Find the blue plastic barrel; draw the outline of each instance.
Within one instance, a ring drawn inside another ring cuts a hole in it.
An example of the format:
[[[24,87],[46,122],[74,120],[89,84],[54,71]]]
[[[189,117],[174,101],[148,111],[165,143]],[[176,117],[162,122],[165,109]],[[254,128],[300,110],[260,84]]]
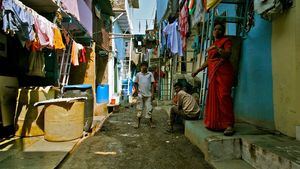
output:
[[[96,102],[99,103],[106,103],[104,102],[108,103],[109,101],[109,85],[107,84],[100,84],[97,86],[96,97]]]

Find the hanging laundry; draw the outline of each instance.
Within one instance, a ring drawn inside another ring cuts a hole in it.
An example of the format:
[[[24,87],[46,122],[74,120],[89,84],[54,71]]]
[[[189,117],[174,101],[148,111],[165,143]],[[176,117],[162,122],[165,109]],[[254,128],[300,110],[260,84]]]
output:
[[[87,49],[83,48],[80,53],[79,62],[84,63],[88,62],[87,61],[86,56],[86,50]]]
[[[191,19],[191,23],[190,27],[193,28],[198,24],[198,23],[203,22],[204,18],[205,12],[203,5],[202,0],[195,0],[194,6],[194,10],[195,9],[193,14],[190,17]]]
[[[77,43],[73,40],[72,46],[71,57],[71,63],[75,66],[79,66],[79,63],[80,59],[78,58],[82,57],[82,52],[83,48],[85,50],[83,46],[81,44]],[[80,60],[86,60],[84,51],[83,50],[84,56],[85,57]]]
[[[206,11],[210,11],[209,10],[216,7],[222,0],[203,0],[203,4]]]
[[[31,48],[31,52],[29,56],[29,70],[27,74],[27,75],[32,76],[46,77],[45,76],[45,61],[44,54],[41,50],[41,46],[38,40],[35,40],[32,44]]]
[[[54,24],[49,21],[45,18],[41,16],[37,15],[34,15],[34,22],[35,30],[38,36],[40,42],[42,46],[46,46],[53,47],[54,45],[54,31],[53,33]]]
[[[62,33],[64,38],[67,45],[69,45],[69,44],[71,40],[71,39],[68,33],[64,28],[62,31]]]
[[[189,30],[188,17],[188,1],[185,1],[185,2],[180,12],[179,21],[180,33],[182,41],[183,51],[186,51],[187,45],[187,38]]]
[[[172,23],[167,25],[164,29],[163,31],[165,36],[167,36],[167,40],[166,45],[168,49],[170,49],[172,54],[178,54],[179,56],[183,56],[182,45],[182,43],[179,31],[178,30],[178,22],[177,20]]]
[[[3,0],[2,2],[3,16],[3,29],[7,34],[11,34],[12,35],[17,34],[21,41],[25,41],[30,40],[28,41],[33,41],[35,37],[34,29],[33,28],[34,20],[32,15],[29,11],[29,10],[25,9],[25,5],[18,1],[8,0]]]
[[[193,50],[194,48],[194,54],[196,55],[200,53],[200,42],[201,44],[199,36],[194,36],[194,40],[191,47],[192,47]]]
[[[86,53],[85,49],[82,45],[77,43],[78,52],[79,58],[79,62],[81,63],[85,63],[86,61]]]
[[[59,79],[59,69],[57,56],[55,50],[50,49],[46,48],[43,49],[43,50],[45,62],[45,77],[50,84],[55,85],[57,82],[58,77]]]
[[[61,33],[59,29],[55,27],[54,29],[53,27],[54,37],[54,48],[57,49],[65,49],[65,46],[63,42]]]
[[[195,4],[195,0],[190,0],[188,5],[189,13],[190,15],[194,14],[196,8]]]
[[[72,46],[71,57],[71,63],[75,66],[79,66],[78,58],[78,54],[79,50],[76,42],[73,40]]]

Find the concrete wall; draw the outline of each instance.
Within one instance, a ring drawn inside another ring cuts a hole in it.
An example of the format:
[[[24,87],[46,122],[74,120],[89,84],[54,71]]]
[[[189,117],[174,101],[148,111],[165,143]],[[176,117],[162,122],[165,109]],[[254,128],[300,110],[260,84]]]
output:
[[[299,102],[300,96],[300,59],[299,55],[300,51],[300,4],[298,0],[293,3],[298,3],[285,14],[273,21],[272,41],[273,79],[274,107],[275,115],[275,123],[276,129],[285,134],[289,136],[295,137],[295,126],[300,124],[300,106]]]
[[[238,82],[237,86],[235,90],[234,109],[236,116],[236,118],[257,125],[268,128],[274,128],[274,120],[273,99],[272,68],[271,47],[272,25],[271,23],[261,19],[260,16],[255,16],[255,27],[251,29],[247,37],[243,42],[242,51],[239,70]]]

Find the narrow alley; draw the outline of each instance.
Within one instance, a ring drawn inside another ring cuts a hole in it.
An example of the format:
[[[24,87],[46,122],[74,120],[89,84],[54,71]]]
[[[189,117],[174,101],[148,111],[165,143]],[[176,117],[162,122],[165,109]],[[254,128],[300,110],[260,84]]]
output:
[[[153,116],[156,128],[150,128],[148,121],[142,120],[141,126],[138,130],[133,127],[136,118],[136,114],[133,108],[123,108],[120,112],[112,114],[104,124],[101,130],[93,137],[91,137],[84,141],[70,156],[60,167],[66,169],[72,168],[85,169],[83,168],[112,169],[122,169],[126,168],[131,169],[211,169],[210,165],[205,161],[203,153],[184,136],[183,131],[183,126],[179,124],[175,126],[175,132],[171,134],[166,132],[167,122],[167,113],[162,110],[156,110],[153,112]]]
[[[0,169],[142,169],[300,169],[300,23],[300,0],[0,0]]]

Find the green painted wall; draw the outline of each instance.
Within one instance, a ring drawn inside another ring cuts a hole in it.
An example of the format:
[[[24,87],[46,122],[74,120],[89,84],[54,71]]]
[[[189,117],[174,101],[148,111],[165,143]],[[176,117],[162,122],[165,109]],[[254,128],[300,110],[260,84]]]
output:
[[[273,89],[274,111],[275,125],[276,129],[285,134],[289,136],[295,137],[295,126],[300,124],[300,65],[300,5],[299,1],[293,3],[298,3],[293,6],[289,11],[273,21],[272,30],[272,57]]]

